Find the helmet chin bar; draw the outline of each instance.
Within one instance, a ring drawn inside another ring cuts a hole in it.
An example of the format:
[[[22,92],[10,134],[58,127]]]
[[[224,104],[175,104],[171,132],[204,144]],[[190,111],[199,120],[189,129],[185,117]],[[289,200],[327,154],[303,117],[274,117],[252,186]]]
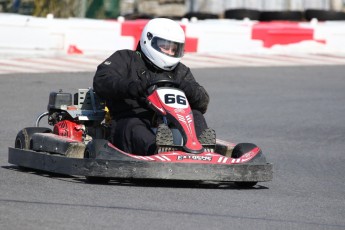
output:
[[[172,70],[174,66],[164,66],[164,68]]]
[[[177,64],[169,65],[162,65],[162,67],[160,67],[157,65],[156,65],[153,57],[150,52],[147,53],[151,56],[146,56],[144,52],[144,56],[143,54],[145,60],[151,64],[154,68],[159,70],[162,71],[162,70],[165,71],[171,71],[176,67],[179,62],[175,63]],[[154,52],[159,52],[155,50],[154,50]],[[157,58],[160,56],[156,56]],[[160,54],[163,55],[165,54]]]

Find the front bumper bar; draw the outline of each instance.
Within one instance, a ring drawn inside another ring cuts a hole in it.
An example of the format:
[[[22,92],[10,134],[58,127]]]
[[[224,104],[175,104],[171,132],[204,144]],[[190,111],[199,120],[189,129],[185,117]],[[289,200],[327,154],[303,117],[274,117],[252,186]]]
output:
[[[271,181],[273,176],[272,168],[272,164],[268,163],[262,164],[243,164],[225,165],[209,164],[187,163],[172,163],[150,162],[135,160],[128,161],[120,160],[86,159],[71,158],[64,156],[28,150],[24,150],[10,147],[9,150],[8,162],[12,164],[28,168],[66,175],[85,176],[90,176],[110,178],[133,179],[156,179],[175,180],[198,181],[244,182],[258,182]]]

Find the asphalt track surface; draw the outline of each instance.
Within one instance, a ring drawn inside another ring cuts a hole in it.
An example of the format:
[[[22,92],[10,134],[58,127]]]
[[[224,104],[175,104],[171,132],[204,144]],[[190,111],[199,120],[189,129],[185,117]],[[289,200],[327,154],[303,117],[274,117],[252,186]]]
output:
[[[215,189],[212,185],[199,185],[183,183],[146,182],[121,184],[114,182],[107,185],[93,185],[85,183],[84,178],[48,174],[21,170],[7,163],[8,146],[12,146],[17,132],[23,127],[32,126],[38,114],[46,110],[49,92],[60,89],[73,92],[77,89],[91,86],[93,73],[35,74],[5,75],[0,76],[1,105],[0,116],[0,228],[5,230],[20,229],[137,229],[268,229],[345,229],[345,102],[345,66],[304,67],[225,68],[193,70],[194,75],[207,89],[211,96],[211,103],[206,117],[210,126],[217,130],[217,138],[235,142],[253,142],[261,147],[269,160],[274,164],[274,180],[267,183],[261,183],[252,189],[240,189],[231,184],[223,185]]]

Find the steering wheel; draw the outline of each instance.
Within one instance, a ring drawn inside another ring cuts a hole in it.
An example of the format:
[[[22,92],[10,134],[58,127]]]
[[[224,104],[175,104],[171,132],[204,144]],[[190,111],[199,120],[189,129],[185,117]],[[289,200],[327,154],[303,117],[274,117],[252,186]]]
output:
[[[148,86],[147,91],[149,95],[157,88],[161,86],[168,85],[176,86],[180,85],[173,79],[167,76],[158,75],[151,79],[150,80],[148,83]]]

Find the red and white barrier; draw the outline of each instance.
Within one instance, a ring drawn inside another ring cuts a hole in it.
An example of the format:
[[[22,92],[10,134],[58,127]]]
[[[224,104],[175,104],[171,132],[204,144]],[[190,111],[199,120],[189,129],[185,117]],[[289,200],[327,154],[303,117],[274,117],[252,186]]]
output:
[[[212,20],[202,20],[191,22],[183,19],[180,23],[186,34],[186,52],[207,53],[285,53],[345,53],[345,21],[329,22],[261,22],[245,20],[216,19]],[[0,14],[0,56],[24,53],[36,55],[50,55],[79,54],[91,55],[100,54],[106,56],[120,49],[135,49],[142,30],[148,20],[136,20],[132,21],[83,19],[71,18],[67,19],[39,18],[28,16],[9,14]]]

